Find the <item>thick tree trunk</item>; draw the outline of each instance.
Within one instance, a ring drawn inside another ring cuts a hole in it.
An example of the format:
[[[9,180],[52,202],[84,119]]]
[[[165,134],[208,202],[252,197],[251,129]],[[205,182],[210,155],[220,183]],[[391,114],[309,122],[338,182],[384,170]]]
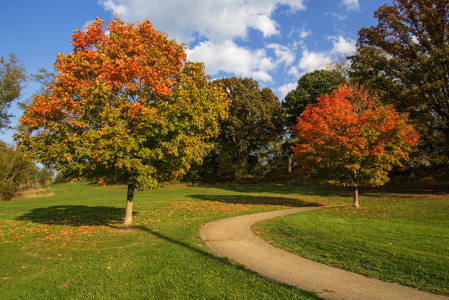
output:
[[[127,201],[126,206],[126,210],[124,223],[123,227],[124,229],[128,229],[132,227],[132,209],[133,203],[134,189],[135,189],[134,185],[130,184],[128,184]]]
[[[359,207],[358,196],[358,188],[356,185],[354,188],[354,200],[353,207]]]

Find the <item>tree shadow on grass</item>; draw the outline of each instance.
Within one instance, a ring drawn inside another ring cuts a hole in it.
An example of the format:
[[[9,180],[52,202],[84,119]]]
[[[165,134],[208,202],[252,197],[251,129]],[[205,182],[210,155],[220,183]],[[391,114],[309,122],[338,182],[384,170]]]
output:
[[[217,187],[215,188],[233,192],[250,193],[270,193],[283,195],[288,194],[304,195],[325,196],[340,196],[344,197],[350,195],[352,190],[349,188],[339,188],[332,186],[324,184],[313,184],[309,185],[303,184],[274,184],[272,185],[247,185],[237,186]]]
[[[123,222],[125,214],[125,208],[121,208],[108,206],[97,206],[75,205],[60,205],[56,206],[53,206],[41,208],[34,208],[29,212],[15,218],[15,220],[24,220],[42,224],[53,225],[87,226],[102,225],[112,227],[117,227],[112,225]],[[133,215],[137,214],[135,211]]]
[[[193,251],[205,256],[209,259],[211,259],[220,263],[228,265],[232,267],[240,270],[248,274],[254,275],[260,277],[260,275],[244,266],[226,257],[222,257],[216,256],[207,251],[200,248],[202,246],[195,247],[186,243],[171,238],[145,226],[137,226],[133,228],[140,230],[145,231],[152,235],[162,239],[166,241],[186,248],[190,251]],[[284,284],[278,282],[277,284],[300,292],[303,296],[307,296],[309,300],[310,299],[315,300],[322,299],[314,293],[303,290],[298,289],[294,287]]]
[[[297,207],[316,206],[322,206],[323,204],[308,201],[304,201],[300,199],[283,197],[263,196],[237,195],[188,195],[187,197],[193,198],[205,201],[213,201],[234,204],[244,204],[267,205],[280,205]]]
[[[247,193],[264,193],[287,194],[292,194],[308,196],[322,196],[345,197],[353,197],[353,188],[337,187],[326,185],[312,184],[314,185],[296,184],[278,184],[274,185],[249,185],[222,187],[216,187],[228,191]],[[388,197],[396,197],[400,198],[415,197],[438,196],[449,196],[449,184],[410,184],[404,185],[389,184],[379,187],[359,188],[359,196],[375,197],[379,198]]]
[[[401,185],[389,184],[384,186],[376,188],[367,188],[363,190],[368,194],[381,194],[379,193],[387,194],[408,195],[449,195],[449,184],[413,184]]]

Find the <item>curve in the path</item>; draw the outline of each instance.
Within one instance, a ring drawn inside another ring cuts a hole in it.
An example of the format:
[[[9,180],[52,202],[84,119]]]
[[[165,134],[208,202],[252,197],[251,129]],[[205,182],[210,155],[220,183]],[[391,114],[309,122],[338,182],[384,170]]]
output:
[[[418,299],[433,300],[449,300],[449,297],[437,295],[395,284],[385,282],[318,263],[295,255],[275,247],[256,236],[251,231],[251,227],[254,223],[276,217],[300,212],[320,208],[318,207],[302,207],[284,210],[232,217],[211,222],[204,225],[200,231],[200,235],[204,243],[218,256],[229,257],[242,264],[264,277],[305,290],[319,293],[319,296],[325,299],[342,299],[367,300],[371,299],[412,300]]]

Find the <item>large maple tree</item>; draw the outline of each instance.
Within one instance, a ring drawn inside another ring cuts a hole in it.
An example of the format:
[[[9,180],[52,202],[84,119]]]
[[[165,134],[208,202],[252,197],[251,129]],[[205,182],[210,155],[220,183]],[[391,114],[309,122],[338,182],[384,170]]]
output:
[[[317,104],[307,106],[302,116],[297,119],[298,144],[293,149],[297,162],[300,166],[295,170],[305,176],[334,185],[354,187],[354,207],[358,207],[358,187],[382,185],[389,181],[388,172],[394,166],[401,165],[401,161],[407,159],[410,150],[418,140],[418,136],[412,125],[408,125],[408,116],[397,112],[392,106],[380,104],[379,98],[362,87],[350,87],[343,85],[329,95],[324,95],[317,99]]]
[[[103,184],[107,181],[128,184],[128,190],[124,228],[132,227],[132,207],[134,191],[160,187],[169,180],[184,173],[192,163],[199,163],[212,146],[204,141],[219,133],[218,120],[227,116],[228,98],[219,87],[213,86],[204,72],[204,64],[186,62],[185,46],[168,39],[167,35],[153,28],[149,20],[138,23],[125,23],[116,16],[107,26],[107,34],[103,29],[103,21],[98,19],[86,27],[86,32],[78,30],[72,34],[73,54],[58,54],[55,66],[58,72],[54,82],[49,87],[49,94],[35,96],[19,122],[34,132],[31,136],[23,132],[16,137],[33,156],[46,165],[52,165],[68,177],[96,179]]]

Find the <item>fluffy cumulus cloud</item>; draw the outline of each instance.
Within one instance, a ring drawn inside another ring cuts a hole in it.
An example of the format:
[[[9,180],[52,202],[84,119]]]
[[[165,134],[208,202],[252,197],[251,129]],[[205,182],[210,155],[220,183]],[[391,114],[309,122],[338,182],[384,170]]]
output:
[[[334,37],[336,36],[331,36],[327,39],[332,40],[333,44],[333,49],[332,47],[331,53],[339,55],[344,54],[349,54],[356,50],[356,41],[352,39],[348,38],[344,38],[343,36]]]
[[[307,72],[311,72],[318,69],[324,69],[328,64],[334,62],[339,55],[349,54],[355,51],[355,47],[356,41],[349,38],[345,38],[342,36],[331,36],[327,39],[332,41],[333,45],[332,49],[328,51],[324,51],[318,52],[310,51],[305,47],[303,47],[302,54],[301,58],[298,64],[290,68],[289,73],[299,78]]]
[[[295,52],[286,46],[281,45],[277,44],[268,44],[265,48],[272,49],[273,49],[276,56],[277,57],[276,62],[276,66],[281,63],[284,63],[286,67],[290,65],[294,62],[295,58]]]
[[[232,41],[227,41],[219,45],[215,44],[210,41],[200,42],[199,45],[192,49],[187,49],[187,56],[189,61],[201,61],[205,63],[207,73],[215,75],[220,71],[223,71],[229,73],[233,73],[238,76],[247,77],[252,77],[259,80],[266,81],[271,81],[272,79],[268,72],[276,67],[276,63],[271,58],[267,57],[266,52],[264,49],[251,50],[243,47],[240,47]]]
[[[311,52],[304,48],[302,54],[302,56],[298,64],[298,65],[291,67],[288,73],[293,75],[298,78],[306,73],[311,72],[318,69],[324,69],[327,65],[333,61],[332,56],[329,52],[325,51],[319,52]]]
[[[292,11],[305,9],[304,0],[207,0],[163,0],[99,0],[100,4],[107,10],[118,13],[121,18],[127,21],[143,20],[148,17],[156,28],[169,33],[170,38],[176,38],[179,42],[186,43],[193,41],[196,34],[217,44],[237,38],[247,38],[249,27],[262,32],[264,37],[268,37],[279,34],[278,23],[272,19],[271,15],[279,5],[288,5]]]
[[[282,64],[286,66],[291,65],[295,59],[295,54],[292,50],[285,46],[277,44],[268,44],[265,48],[274,52],[275,58],[268,57],[266,49],[256,49],[252,50],[238,45],[231,41],[227,41],[221,44],[215,44],[210,41],[206,41],[191,49],[186,50],[188,61],[201,61],[205,63],[207,74],[217,75],[220,70],[229,73],[233,73],[238,76],[245,77],[252,77],[258,80],[265,81],[272,81],[272,76],[268,73]]]
[[[288,93],[293,90],[296,89],[297,85],[297,81],[293,81],[295,82],[288,83],[278,88],[277,89],[278,94],[279,92],[280,98],[282,101]]]
[[[305,4],[308,0],[163,0],[97,0],[104,9],[113,13],[117,12],[121,19],[129,22],[142,21],[146,18],[150,19],[155,28],[168,33],[170,38],[176,38],[178,42],[187,44],[187,60],[192,61],[201,61],[205,63],[207,74],[216,75],[221,71],[227,73],[231,76],[252,77],[260,81],[273,83],[273,71],[279,67],[285,68],[284,74],[289,74],[297,79],[305,73],[324,68],[336,59],[337,55],[351,53],[355,47],[355,41],[341,36],[334,36],[327,38],[332,44],[332,49],[323,51],[309,51],[303,40],[312,34],[311,30],[306,29],[307,23],[300,21],[301,27],[293,28],[289,35],[291,47],[280,43],[263,43],[264,46],[253,47],[243,46],[247,41],[250,29],[259,31],[265,39],[269,38],[281,40],[280,25],[276,20],[281,21],[277,13],[292,14],[297,11],[306,9]],[[358,0],[342,0],[338,3],[347,10],[359,10]],[[274,89],[284,98],[287,92],[296,86],[296,82],[290,82]]]
[[[346,9],[349,10],[359,10],[359,5],[358,0],[343,0],[340,4],[346,6]]]
[[[148,18],[156,29],[169,33],[169,38],[176,38],[178,42],[187,43],[204,40],[195,46],[187,49],[188,61],[204,61],[206,68],[206,72],[213,75],[221,71],[241,76],[246,76],[265,81],[272,81],[272,76],[268,73],[282,63],[286,66],[292,64],[295,58],[295,54],[285,46],[274,44],[268,44],[265,49],[250,49],[237,45],[235,41],[247,38],[249,29],[259,30],[265,38],[280,34],[279,25],[272,17],[272,13],[281,5],[287,5],[291,12],[303,9],[305,0],[185,0],[98,0],[101,5],[112,13],[117,12],[123,20],[131,22]],[[273,54],[271,58],[267,55],[267,51]]]

